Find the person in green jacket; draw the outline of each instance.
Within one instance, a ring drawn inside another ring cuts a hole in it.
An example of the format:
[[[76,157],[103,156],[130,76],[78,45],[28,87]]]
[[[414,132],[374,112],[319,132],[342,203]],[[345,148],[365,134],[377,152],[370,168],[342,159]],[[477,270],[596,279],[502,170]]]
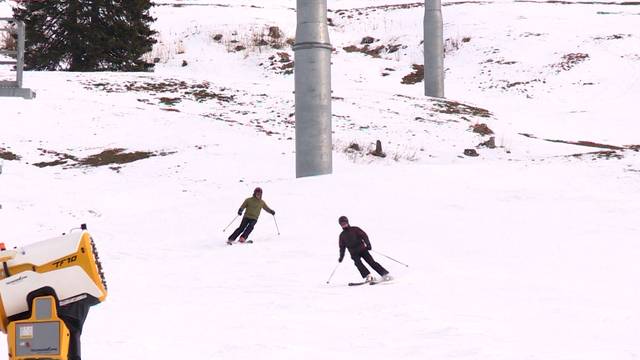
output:
[[[239,226],[229,237],[227,243],[232,244],[240,234],[239,242],[244,243],[253,229],[259,217],[261,210],[263,209],[272,215],[275,215],[275,211],[268,207],[266,203],[262,199],[262,189],[258,186],[254,191],[252,197],[245,199],[238,211],[238,215],[242,215],[244,209],[246,209],[242,220]]]

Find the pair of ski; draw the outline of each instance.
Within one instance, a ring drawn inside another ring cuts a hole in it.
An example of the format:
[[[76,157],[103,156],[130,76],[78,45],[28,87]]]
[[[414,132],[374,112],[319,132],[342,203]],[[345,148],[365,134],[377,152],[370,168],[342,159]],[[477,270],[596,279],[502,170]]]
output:
[[[232,245],[237,243],[240,244],[252,244],[253,242],[253,240],[247,240],[244,242],[238,242],[240,241],[236,242],[236,241],[231,242],[227,241],[227,245]]]
[[[392,278],[387,278],[389,279],[382,278],[372,281],[352,282],[348,283],[348,286],[358,286],[366,284],[373,285],[379,284],[384,282],[388,282],[394,279]]]

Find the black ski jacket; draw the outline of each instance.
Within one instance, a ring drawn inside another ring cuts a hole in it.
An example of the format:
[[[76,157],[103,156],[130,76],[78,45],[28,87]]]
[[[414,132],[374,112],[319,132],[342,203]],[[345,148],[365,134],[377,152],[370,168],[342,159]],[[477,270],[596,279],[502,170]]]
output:
[[[348,249],[350,254],[352,258],[357,255],[363,251],[367,250],[371,250],[371,244],[367,235],[363,230],[358,227],[354,226],[349,226],[343,230],[339,237],[340,259],[344,259],[345,249]]]

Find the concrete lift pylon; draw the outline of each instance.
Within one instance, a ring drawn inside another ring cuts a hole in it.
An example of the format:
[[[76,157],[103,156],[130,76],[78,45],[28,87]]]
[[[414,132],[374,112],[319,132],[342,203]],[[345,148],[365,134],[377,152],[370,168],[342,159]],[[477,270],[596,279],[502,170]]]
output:
[[[21,97],[25,99],[32,99],[36,96],[35,92],[30,89],[22,87],[23,81],[24,56],[25,44],[25,26],[24,22],[11,18],[0,18],[0,22],[6,21],[7,22],[16,24],[17,38],[16,50],[4,50],[0,49],[0,55],[11,55],[15,56],[15,60],[4,60],[0,57],[0,65],[15,65],[16,69],[16,77],[15,81],[0,81],[0,97]],[[10,30],[0,28],[0,32],[4,31],[9,32]]]

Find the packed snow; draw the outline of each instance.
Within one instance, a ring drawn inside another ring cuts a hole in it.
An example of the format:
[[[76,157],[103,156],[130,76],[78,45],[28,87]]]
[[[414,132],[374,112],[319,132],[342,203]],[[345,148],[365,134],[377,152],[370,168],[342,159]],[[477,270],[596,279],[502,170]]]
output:
[[[91,309],[81,338],[84,359],[455,359],[626,360],[639,359],[640,247],[640,122],[635,107],[640,88],[640,5],[634,3],[498,1],[444,2],[446,101],[423,97],[423,83],[401,83],[422,61],[422,4],[393,0],[330,0],[328,16],[331,20],[334,151],[332,175],[296,179],[293,85],[292,50],[285,40],[295,38],[295,0],[274,0],[164,1],[152,9],[159,42],[147,59],[157,62],[154,73],[26,72],[24,85],[38,93],[35,99],[0,98],[0,240],[11,247],[46,239],[86,223],[99,251],[109,286],[107,301]],[[338,216],[345,215],[370,235],[374,256],[396,279],[380,286],[347,287],[361,277],[348,257],[338,266]],[[228,246],[224,241],[239,223],[236,210],[257,185],[264,189],[263,200],[277,212],[274,217],[263,211],[248,244]],[[368,155],[377,139],[381,142],[386,158]],[[363,37],[374,38],[367,50],[378,49],[376,56],[363,54]],[[0,17],[10,15],[10,2],[1,2]],[[15,76],[9,67],[0,67],[0,79]],[[277,40],[267,34],[275,25],[282,35]],[[483,124],[495,134],[473,132]],[[266,39],[269,45],[255,46],[255,37]],[[480,156],[464,156],[464,149],[474,149]],[[495,148],[479,146],[494,137]]]

